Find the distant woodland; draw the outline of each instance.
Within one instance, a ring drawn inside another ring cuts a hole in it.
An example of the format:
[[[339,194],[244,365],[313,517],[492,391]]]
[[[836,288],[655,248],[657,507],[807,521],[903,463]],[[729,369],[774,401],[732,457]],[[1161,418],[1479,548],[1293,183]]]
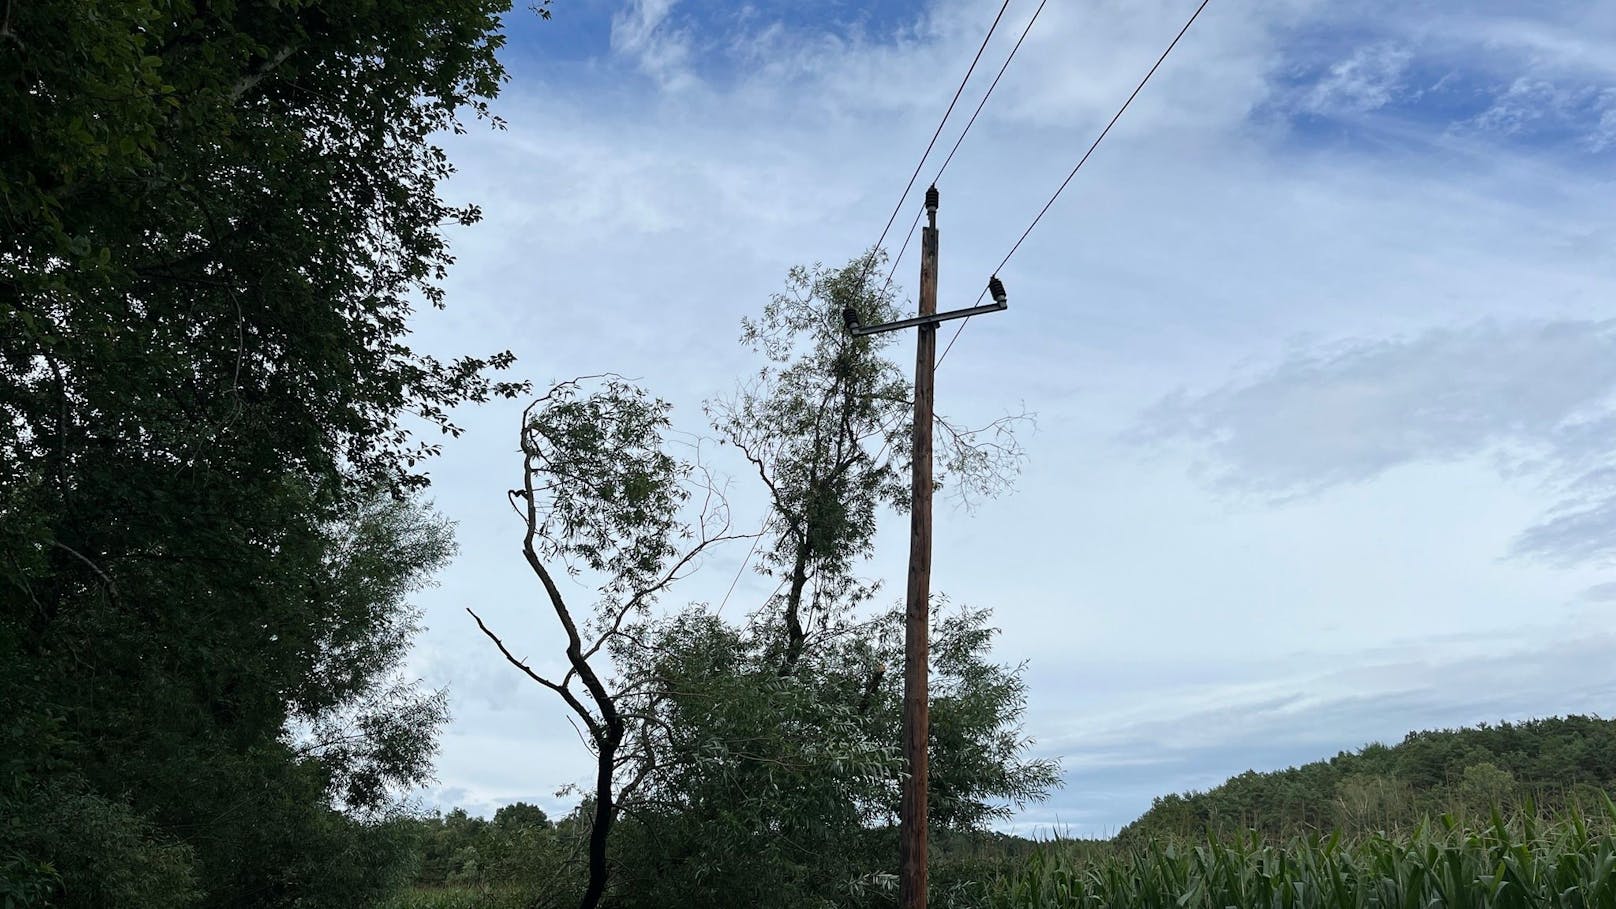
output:
[[[1586,715],[1448,730],[1411,732],[1397,745],[1374,744],[1354,752],[1280,771],[1243,773],[1208,791],[1159,797],[1142,817],[1119,832],[1118,841],[1133,842],[1166,836],[1197,836],[1209,830],[1223,832],[1256,830],[1275,837],[1312,832],[1397,830],[1443,814],[1485,817],[1495,806],[1511,813],[1527,809],[1551,813],[1574,807],[1597,808],[1604,793],[1616,791],[1616,721]]]

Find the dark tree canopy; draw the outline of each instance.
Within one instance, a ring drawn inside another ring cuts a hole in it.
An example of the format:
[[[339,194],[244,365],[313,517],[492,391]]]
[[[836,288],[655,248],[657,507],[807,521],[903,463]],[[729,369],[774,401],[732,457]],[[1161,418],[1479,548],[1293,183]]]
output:
[[[67,905],[353,905],[377,887],[402,845],[384,821],[392,790],[422,777],[443,704],[393,674],[413,627],[404,599],[448,554],[447,528],[401,497],[427,483],[421,460],[437,449],[410,426],[453,434],[452,407],[517,390],[488,377],[510,354],[442,362],[409,349],[406,324],[416,300],[442,305],[441,279],[452,260],[440,228],[476,220],[477,210],[447,205],[435,187],[452,169],[432,135],[482,117],[501,83],[499,0],[48,0],[0,7],[0,438],[0,679],[12,708],[0,723],[0,815],[24,819],[0,835],[0,863]]]

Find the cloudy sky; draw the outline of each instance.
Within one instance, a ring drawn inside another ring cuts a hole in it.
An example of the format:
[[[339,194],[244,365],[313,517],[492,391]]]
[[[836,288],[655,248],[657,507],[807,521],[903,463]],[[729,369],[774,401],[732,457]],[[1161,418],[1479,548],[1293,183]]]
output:
[[[1105,835],[1137,816],[1156,794],[1210,786],[1247,768],[1274,769],[1422,729],[1572,712],[1611,712],[1616,680],[1616,258],[1616,5],[1585,1],[1215,0],[1007,267],[1011,310],[971,322],[939,372],[939,410],[971,423],[1025,408],[1038,415],[1018,489],[974,512],[939,509],[934,588],[996,612],[1002,660],[1027,661],[1035,751],[1062,760],[1065,788],[1015,817],[1017,829]],[[448,310],[417,319],[419,346],[447,355],[512,348],[535,384],[609,370],[635,377],[672,402],[680,429],[704,431],[700,406],[757,365],[737,342],[740,318],[757,312],[794,263],[843,263],[873,243],[997,9],[994,0],[893,0],[877,3],[556,0],[550,22],[520,8],[509,15],[502,133],[477,128],[447,145],[461,170],[446,192],[483,205],[485,222],[457,234]],[[585,777],[589,761],[556,700],[501,663],[462,610],[472,605],[539,667],[559,664],[558,635],[523,564],[503,491],[517,484],[516,406],[499,404],[460,414],[469,431],[432,467],[436,505],[458,523],[462,555],[420,599],[426,623],[412,670],[451,691],[455,714],[427,802],[484,811],[518,798],[564,809],[556,789]],[[941,183],[941,306],[964,306],[1193,9],[1191,0],[1051,0]],[[1037,4],[1013,0],[960,104],[969,113]],[[720,602],[747,550],[717,552],[675,600]],[[893,520],[864,572],[896,589],[906,561],[906,522]],[[732,494],[738,526],[761,521],[764,501],[740,476]],[[744,572],[731,604],[760,601],[775,585]],[[898,277],[912,289],[913,250]]]

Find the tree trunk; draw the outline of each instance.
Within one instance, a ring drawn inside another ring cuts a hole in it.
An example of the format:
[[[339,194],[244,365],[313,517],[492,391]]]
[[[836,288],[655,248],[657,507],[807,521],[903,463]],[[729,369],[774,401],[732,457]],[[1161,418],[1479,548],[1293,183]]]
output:
[[[804,541],[799,543],[795,562],[790,579],[790,589],[787,596],[785,615],[787,630],[786,651],[780,674],[784,676],[791,674],[804,649],[806,634],[800,619],[802,598],[807,578],[808,544]]]
[[[623,731],[620,724],[610,724],[603,741],[598,742],[598,757],[594,816],[589,837],[588,880],[579,909],[596,909],[604,894],[609,872],[607,852],[608,837],[615,818],[616,807],[613,796],[612,780],[616,753],[622,741]]]

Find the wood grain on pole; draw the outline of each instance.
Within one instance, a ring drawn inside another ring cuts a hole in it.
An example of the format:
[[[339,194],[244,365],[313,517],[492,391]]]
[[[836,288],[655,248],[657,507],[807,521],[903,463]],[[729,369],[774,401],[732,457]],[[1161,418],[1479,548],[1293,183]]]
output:
[[[903,720],[903,747],[908,773],[903,789],[900,813],[900,851],[899,904],[902,909],[925,909],[927,902],[927,816],[929,709],[928,705],[929,599],[931,560],[933,468],[933,414],[936,325],[924,325],[918,329],[915,381],[915,413],[913,429],[911,543],[906,612]],[[928,226],[923,230],[919,303],[920,315],[936,313],[938,266],[938,236],[935,209],[928,208]]]

